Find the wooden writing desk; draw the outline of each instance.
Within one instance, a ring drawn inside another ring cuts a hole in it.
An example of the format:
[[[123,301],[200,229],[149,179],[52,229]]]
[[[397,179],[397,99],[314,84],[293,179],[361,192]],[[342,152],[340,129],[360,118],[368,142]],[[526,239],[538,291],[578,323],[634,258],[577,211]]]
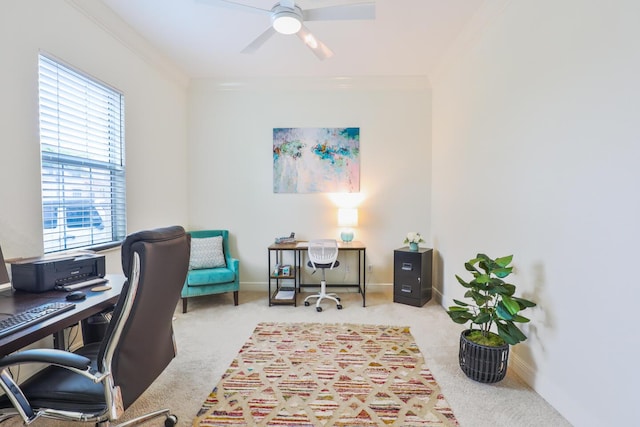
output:
[[[0,357],[4,356],[49,336],[54,334],[54,343],[57,348],[62,347],[64,342],[62,333],[65,328],[75,325],[80,321],[111,307],[117,302],[125,280],[124,275],[105,275],[110,282],[106,283],[113,288],[106,291],[96,292],[90,291],[94,286],[81,289],[87,296],[85,300],[73,301],[76,305],[75,309],[67,311],[6,336],[0,339]],[[31,293],[9,289],[0,292],[0,319],[23,312],[33,307],[50,302],[65,301],[67,292],[57,290],[40,293]]]

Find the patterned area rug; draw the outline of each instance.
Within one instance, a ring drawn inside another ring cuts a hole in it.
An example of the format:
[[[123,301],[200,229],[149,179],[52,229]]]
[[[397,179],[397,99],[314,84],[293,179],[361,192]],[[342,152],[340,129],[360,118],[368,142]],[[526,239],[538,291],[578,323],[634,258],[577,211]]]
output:
[[[313,426],[457,426],[458,422],[425,363],[408,327],[344,324],[293,323],[260,323],[207,399],[193,422],[193,426],[288,426],[292,427]]]

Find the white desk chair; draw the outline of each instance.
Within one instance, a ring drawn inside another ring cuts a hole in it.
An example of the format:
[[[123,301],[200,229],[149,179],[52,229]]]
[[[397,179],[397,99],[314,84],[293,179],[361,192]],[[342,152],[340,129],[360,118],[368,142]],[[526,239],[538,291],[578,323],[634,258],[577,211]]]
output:
[[[338,309],[342,309],[339,297],[334,293],[327,293],[326,288],[325,269],[332,269],[340,265],[337,260],[338,252],[338,245],[336,240],[332,239],[317,239],[309,241],[308,248],[308,256],[309,260],[307,265],[313,268],[313,274],[319,267],[322,271],[321,289],[319,293],[305,298],[304,305],[309,306],[310,304],[309,299],[317,298],[316,309],[319,313],[322,311],[321,303],[322,299],[330,299],[336,302]]]

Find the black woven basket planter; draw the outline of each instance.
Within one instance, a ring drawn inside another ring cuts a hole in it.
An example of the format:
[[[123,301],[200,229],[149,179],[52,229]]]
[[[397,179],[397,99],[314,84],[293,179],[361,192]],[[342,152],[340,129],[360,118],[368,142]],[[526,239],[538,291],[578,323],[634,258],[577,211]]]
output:
[[[477,344],[467,339],[466,336],[471,330],[464,330],[460,336],[459,363],[462,371],[470,378],[476,381],[484,383],[494,383],[502,380],[505,376],[507,372],[509,349],[509,345],[505,344],[499,347],[491,347]]]

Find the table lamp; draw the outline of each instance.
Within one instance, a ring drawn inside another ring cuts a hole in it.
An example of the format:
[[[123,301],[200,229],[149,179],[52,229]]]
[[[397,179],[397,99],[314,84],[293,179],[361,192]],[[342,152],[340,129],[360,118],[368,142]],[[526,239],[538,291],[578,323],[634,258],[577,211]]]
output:
[[[358,210],[355,208],[338,208],[338,225],[343,228],[340,235],[343,242],[351,242],[354,237],[354,232],[352,228],[350,228],[358,225]]]

